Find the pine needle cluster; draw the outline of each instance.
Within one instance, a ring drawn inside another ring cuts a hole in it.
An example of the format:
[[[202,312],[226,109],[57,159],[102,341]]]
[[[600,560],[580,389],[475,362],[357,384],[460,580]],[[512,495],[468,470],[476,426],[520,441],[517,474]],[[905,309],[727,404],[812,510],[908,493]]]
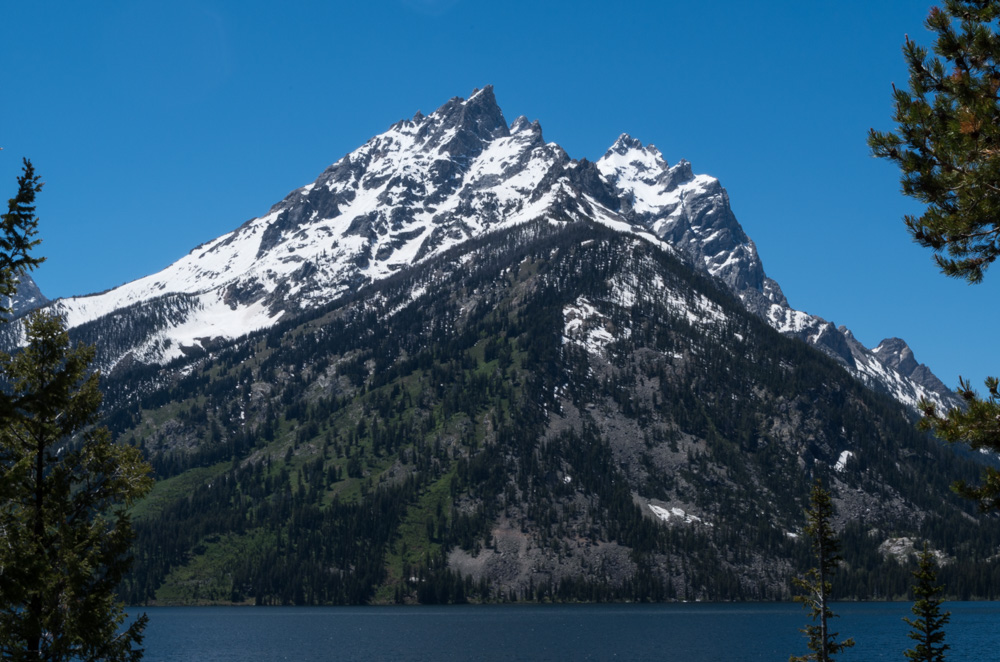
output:
[[[1000,115],[1000,3],[995,0],[946,0],[943,8],[933,7],[924,24],[936,35],[933,48],[936,57],[929,56],[926,48],[907,37],[902,51],[909,70],[909,89],[893,88],[895,132],[869,131],[868,142],[875,156],[895,161],[901,171],[902,192],[927,205],[923,215],[903,217],[914,240],[935,252],[935,259],[945,274],[980,283],[988,266],[1000,255]]]

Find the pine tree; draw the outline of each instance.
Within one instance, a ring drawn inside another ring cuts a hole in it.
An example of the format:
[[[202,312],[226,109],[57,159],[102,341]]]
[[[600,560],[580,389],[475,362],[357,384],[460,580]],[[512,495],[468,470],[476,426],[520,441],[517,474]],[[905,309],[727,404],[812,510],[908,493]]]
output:
[[[6,321],[6,315],[10,313],[9,307],[5,305],[16,292],[20,274],[39,265],[45,259],[31,256],[30,251],[41,241],[33,238],[37,232],[37,221],[34,204],[35,196],[43,187],[30,161],[26,159],[23,162],[23,174],[18,179],[18,193],[8,201],[8,212],[0,217],[0,321]]]
[[[980,282],[986,269],[1000,254],[1000,186],[1000,101],[1000,35],[997,31],[1000,3],[995,0],[946,0],[943,8],[933,7],[925,23],[927,28],[936,33],[934,52],[938,57],[929,58],[926,49],[907,37],[902,51],[909,70],[909,91],[893,87],[897,131],[885,133],[871,129],[868,141],[875,155],[895,161],[902,171],[902,191],[928,205],[921,217],[906,216],[904,220],[915,241],[935,251],[935,259],[945,274]]]
[[[943,586],[937,584],[934,556],[925,542],[923,551],[918,558],[918,570],[911,572],[916,580],[913,589],[916,600],[911,610],[916,618],[912,619],[904,617],[904,621],[914,629],[907,635],[918,643],[916,647],[904,652],[906,658],[923,662],[943,662],[949,646],[943,643],[945,635],[944,626],[950,621],[950,612],[941,613]]]
[[[1000,254],[1000,47],[1000,0],[946,0],[943,8],[932,7],[925,26],[936,34],[933,49],[936,57],[928,57],[928,50],[907,37],[902,51],[909,70],[909,91],[893,87],[895,132],[869,131],[868,142],[875,156],[891,160],[900,167],[903,193],[928,205],[921,216],[904,216],[904,221],[915,241],[933,250],[935,260],[946,275],[977,283]],[[931,429],[947,441],[963,441],[976,448],[1000,453],[1000,397],[997,378],[986,379],[989,395],[984,399],[972,390],[968,381],[961,379],[958,391],[968,406],[941,413],[931,402],[921,402],[923,428]],[[1000,472],[989,467],[980,486],[955,485],[958,492],[977,501],[982,510],[1000,510]]]
[[[26,347],[14,356],[0,353],[0,658],[7,660],[140,660],[145,615],[123,629],[124,613],[114,594],[129,564],[132,532],[126,506],[150,490],[149,468],[134,447],[115,445],[106,429],[95,425],[101,400],[97,374],[89,370],[95,349],[81,346],[72,348],[60,318],[37,311],[24,324]],[[29,254],[35,244],[34,196],[42,187],[27,159],[17,192],[0,224],[0,297],[15,293],[18,274],[42,262]]]
[[[833,656],[854,645],[853,638],[837,643],[838,633],[829,631],[829,621],[836,616],[829,607],[832,586],[831,579],[842,558],[839,553],[839,542],[834,532],[832,523],[834,512],[830,493],[823,488],[821,481],[817,479],[812,488],[805,532],[810,537],[812,549],[818,564],[806,573],[805,577],[793,579],[793,585],[805,594],[793,598],[809,610],[810,618],[814,622],[801,630],[808,637],[808,647],[812,652],[804,656],[790,656],[790,662],[833,662]]]
[[[60,317],[40,311],[31,315],[25,325],[27,347],[13,357],[0,356],[0,367],[7,378],[16,416],[8,417],[0,429],[0,469],[3,473],[0,527],[5,533],[0,555],[0,652],[3,659],[88,660],[136,660],[142,654],[132,646],[141,643],[144,616],[119,633],[124,617],[122,605],[115,600],[115,591],[129,565],[132,531],[126,507],[150,489],[149,469],[136,448],[114,444],[106,428],[94,426],[101,400],[97,374],[88,370],[95,349],[83,345],[72,348]]]

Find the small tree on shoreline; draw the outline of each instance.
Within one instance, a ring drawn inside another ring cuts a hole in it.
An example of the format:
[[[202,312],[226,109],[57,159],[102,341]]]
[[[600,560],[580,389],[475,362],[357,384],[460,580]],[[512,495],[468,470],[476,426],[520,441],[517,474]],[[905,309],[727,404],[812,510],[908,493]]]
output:
[[[950,647],[944,643],[945,632],[943,627],[950,621],[950,612],[941,612],[943,585],[938,585],[935,569],[935,559],[925,542],[923,551],[918,558],[918,569],[912,572],[916,581],[913,586],[913,592],[916,599],[911,610],[916,619],[904,617],[904,621],[913,628],[907,635],[918,643],[915,647],[904,652],[906,658],[923,662],[943,662],[946,652]]]
[[[829,606],[832,589],[831,579],[842,558],[839,553],[839,544],[832,526],[834,511],[830,494],[818,478],[813,486],[810,498],[810,508],[806,511],[807,521],[805,532],[811,539],[811,546],[818,564],[808,571],[804,577],[792,579],[794,586],[802,591],[803,595],[795,596],[794,600],[808,609],[813,623],[800,630],[807,635],[809,649],[813,652],[803,656],[790,656],[790,662],[833,662],[833,656],[854,645],[853,638],[837,643],[838,633],[829,631],[829,620],[836,617]]]

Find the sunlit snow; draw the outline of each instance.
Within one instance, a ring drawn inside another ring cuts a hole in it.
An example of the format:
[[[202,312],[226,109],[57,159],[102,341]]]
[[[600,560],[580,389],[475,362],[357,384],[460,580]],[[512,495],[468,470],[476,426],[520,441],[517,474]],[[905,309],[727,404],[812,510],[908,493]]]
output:
[[[844,450],[840,455],[837,461],[834,466],[834,470],[841,473],[845,471],[847,466],[848,461],[855,456],[853,452],[848,450]]]
[[[649,503],[648,506],[655,516],[664,522],[670,522],[672,518],[688,524],[695,523],[702,523],[707,526],[711,526],[711,524],[703,522],[702,518],[687,513],[682,509],[677,507],[673,507],[669,509]]]

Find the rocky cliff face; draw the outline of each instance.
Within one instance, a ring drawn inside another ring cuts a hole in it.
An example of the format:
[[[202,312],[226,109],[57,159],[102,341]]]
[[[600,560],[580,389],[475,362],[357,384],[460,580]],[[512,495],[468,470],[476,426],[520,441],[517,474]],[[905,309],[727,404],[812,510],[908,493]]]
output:
[[[47,304],[50,301],[43,295],[35,282],[29,274],[22,274],[19,280],[17,291],[6,305],[12,310],[11,317],[16,318]]]
[[[929,391],[938,393],[947,392],[947,388],[931,371],[926,365],[917,363],[911,348],[900,338],[889,338],[883,340],[872,352],[883,365],[893,370]]]

